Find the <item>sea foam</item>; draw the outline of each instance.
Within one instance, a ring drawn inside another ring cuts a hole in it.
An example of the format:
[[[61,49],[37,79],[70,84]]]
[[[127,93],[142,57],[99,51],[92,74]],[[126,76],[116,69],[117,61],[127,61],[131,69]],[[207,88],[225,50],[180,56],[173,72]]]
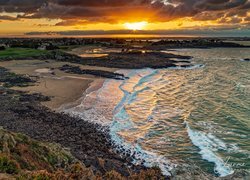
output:
[[[224,162],[224,160],[217,155],[217,151],[220,150],[227,150],[227,145],[222,141],[213,135],[209,133],[208,134],[191,129],[188,123],[186,121],[186,126],[188,133],[189,136],[193,144],[200,149],[199,153],[201,154],[202,158],[206,160],[215,164],[214,171],[215,173],[220,175],[222,177],[229,175],[234,173],[233,169],[228,165]]]
[[[125,105],[131,103],[135,100],[138,93],[143,91],[148,88],[139,89],[138,91],[134,90],[142,84],[146,82],[156,74],[157,70],[146,69],[148,70],[139,70],[133,71],[127,76],[131,77],[135,76],[139,76],[138,81],[133,85],[131,89],[124,86],[129,82],[124,81],[119,87],[124,94],[122,99],[119,104],[115,107],[113,121],[110,127],[110,134],[113,142],[118,151],[124,151],[132,157],[133,157],[134,164],[142,164],[147,167],[152,167],[157,166],[161,169],[163,174],[167,176],[171,176],[170,172],[175,165],[168,160],[164,157],[157,154],[158,153],[150,152],[145,150],[137,143],[132,144],[127,142],[121,137],[117,134],[121,131],[127,130],[136,127],[131,120],[128,113],[126,112]]]

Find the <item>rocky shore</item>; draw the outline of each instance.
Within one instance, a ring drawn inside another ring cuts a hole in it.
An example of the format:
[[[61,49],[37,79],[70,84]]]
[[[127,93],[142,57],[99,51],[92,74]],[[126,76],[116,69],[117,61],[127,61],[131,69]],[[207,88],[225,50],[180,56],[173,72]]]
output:
[[[34,180],[64,180],[97,179],[113,179],[122,180],[129,179],[133,180],[142,179],[150,179],[154,178],[163,179],[159,174],[158,169],[149,169],[145,171],[141,171],[140,173],[132,173],[126,178],[117,172],[113,170],[107,172],[103,174],[99,173],[95,173],[91,167],[87,167],[80,161],[75,158],[69,151],[58,144],[45,142],[37,141],[25,135],[18,133],[14,133],[10,131],[0,128],[0,180],[13,180],[17,179]]]
[[[22,75],[16,75],[15,73],[11,73],[6,69],[2,67],[0,67],[0,83],[2,83],[2,85],[6,87],[10,87],[14,85],[17,86],[22,86],[20,87],[27,86],[30,84],[35,82],[34,80],[26,76]]]
[[[78,66],[74,66],[66,64],[59,68],[62,72],[63,71],[67,73],[76,74],[86,74],[93,75],[99,77],[109,78],[119,80],[123,80],[127,78],[128,77],[126,77],[122,74],[105,71],[99,70],[90,70],[82,69]]]
[[[54,112],[39,103],[50,99],[40,94],[28,94],[24,92],[12,90],[3,86],[0,86],[0,126],[9,131],[25,134],[37,140],[46,142],[57,143],[66,148],[68,148],[74,157],[84,163],[87,168],[91,168],[95,174],[99,174],[103,175],[113,170],[123,176],[127,177],[133,174],[139,173],[143,171],[147,171],[148,169],[142,166],[136,166],[132,164],[132,159],[131,159],[125,155],[122,156],[113,150],[112,144],[108,132],[108,128],[102,127],[96,124],[89,123],[89,122],[82,119],[74,118],[66,114],[58,113]],[[20,82],[8,78],[4,79],[2,77],[2,83],[6,84],[10,87],[17,86]],[[158,169],[154,169],[154,176],[159,178],[163,177]],[[5,76],[12,74],[2,67],[0,70],[5,72]],[[27,78],[23,83],[29,83],[32,81]],[[23,77],[15,74],[16,80]]]
[[[114,68],[129,69],[155,68],[160,68],[177,67],[176,63],[182,62],[188,64],[190,59],[193,57],[187,56],[175,55],[175,54],[159,52],[152,52],[150,51],[148,52],[141,51],[131,52],[111,53],[110,52],[108,56],[104,57],[87,58],[59,51],[54,51],[45,56],[41,56],[40,58],[45,59],[53,59],[59,61],[68,62],[85,65],[94,66]]]
[[[158,168],[147,168],[141,165],[133,165],[131,157],[113,150],[115,149],[110,140],[108,128],[77,118],[72,117],[66,114],[57,113],[41,105],[41,102],[50,100],[50,98],[39,94],[30,94],[26,92],[18,91],[10,89],[9,87],[20,86],[20,82],[7,78],[3,78],[11,74],[13,77],[18,79],[24,77],[10,72],[4,68],[0,68],[0,72],[3,71],[6,75],[2,76],[0,90],[0,124],[5,130],[0,130],[0,176],[9,179],[21,178],[28,179],[40,178],[55,179],[80,179],[84,178],[89,179],[116,179],[120,180],[131,179],[180,179],[184,178],[191,179],[219,179],[205,173],[198,168],[195,172],[187,168],[183,167],[171,171],[172,177],[164,177]],[[242,178],[243,171],[222,179]],[[25,79],[22,83],[32,85],[35,81],[27,78],[25,82]],[[8,83],[8,88],[4,86]],[[1,165],[2,161],[6,164]],[[31,140],[30,137],[37,141]]]
[[[185,63],[181,66],[186,67],[192,66],[191,65],[189,60],[193,57],[187,56],[183,56],[170,53],[166,53],[154,51],[141,51],[143,50],[115,53],[109,53],[108,56],[102,57],[83,57],[58,50],[50,51],[45,53],[38,56],[21,58],[10,58],[12,57],[2,59],[2,61],[19,60],[29,59],[32,60],[36,59],[45,60],[45,61],[49,59],[54,60],[61,62],[65,62],[78,64],[90,66],[102,67],[124,69],[134,69],[151,68],[155,69],[160,68],[179,67],[178,63]],[[119,79],[121,80],[127,78],[123,75],[107,71],[93,70],[81,70],[79,67],[65,66],[60,68],[63,71],[70,73],[95,75],[95,76],[108,78]]]
[[[193,57],[187,56],[183,56],[170,53],[154,52],[149,51],[149,52],[138,51],[134,52],[109,53],[109,55],[105,57],[96,57],[92,58],[88,57],[89,58],[82,57],[59,51],[52,51],[51,53],[44,56],[40,56],[41,59],[53,59],[58,61],[69,62],[85,65],[94,66],[114,68],[130,69],[153,68],[162,68],[175,67],[177,62],[187,62]],[[179,59],[181,61],[176,61],[175,59]]]
[[[96,124],[91,123],[82,119],[69,116],[70,115],[54,112],[40,104],[42,102],[49,101],[50,97],[44,96],[38,93],[34,94],[10,89],[12,87],[33,86],[37,79],[32,79],[26,75],[19,75],[8,71],[7,69],[0,67],[0,107],[0,126],[9,131],[24,134],[38,141],[54,143],[60,144],[63,148],[68,148],[73,156],[78,160],[83,163],[86,168],[90,168],[94,174],[104,175],[109,172],[113,171],[117,173],[122,177],[128,177],[132,175],[139,174],[143,176],[141,173],[150,171],[150,176],[159,179],[164,178],[158,168],[149,169],[141,165],[134,165],[130,156],[119,152],[115,152],[115,150],[109,136],[109,129]],[[84,58],[60,51],[51,51],[38,57],[31,57],[25,58],[32,60],[37,58],[46,61],[50,59],[62,62],[67,62],[84,65],[92,66],[130,69],[147,67],[156,68],[175,67],[177,62],[184,62],[188,64],[191,57],[181,56],[171,54],[151,52],[136,52],[110,53],[109,57],[95,58]],[[82,69],[78,66],[68,65],[64,65],[58,69],[67,73],[80,74],[88,74],[100,77],[111,78],[121,80],[127,78],[122,74],[99,70],[90,70]],[[4,61],[12,60],[9,58],[2,60]],[[181,60],[173,60],[177,58]]]

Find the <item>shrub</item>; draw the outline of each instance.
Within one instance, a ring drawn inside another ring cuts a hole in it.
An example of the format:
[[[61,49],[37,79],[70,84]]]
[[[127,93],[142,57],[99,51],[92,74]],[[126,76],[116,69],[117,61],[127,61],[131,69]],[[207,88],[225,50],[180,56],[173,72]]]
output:
[[[53,176],[49,173],[46,171],[41,171],[37,172],[32,175],[32,179],[35,180],[49,180],[53,179]]]
[[[126,179],[124,178],[117,172],[113,170],[111,171],[106,173],[104,177],[104,179],[113,180],[122,180]]]
[[[2,51],[6,49],[4,46],[0,46],[0,51]]]
[[[17,163],[11,160],[8,157],[4,156],[0,156],[0,172],[3,173],[13,174],[17,174],[19,170],[18,165]]]

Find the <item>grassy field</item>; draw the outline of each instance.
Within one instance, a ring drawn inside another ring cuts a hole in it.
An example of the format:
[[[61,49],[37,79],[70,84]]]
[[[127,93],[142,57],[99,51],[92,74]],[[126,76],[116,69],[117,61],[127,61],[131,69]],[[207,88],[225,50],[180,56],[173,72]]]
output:
[[[50,51],[42,50],[26,48],[7,48],[6,50],[0,51],[0,59],[11,58],[9,57],[13,58],[17,58],[18,60],[18,58],[33,57],[40,56],[40,55],[48,53]]]

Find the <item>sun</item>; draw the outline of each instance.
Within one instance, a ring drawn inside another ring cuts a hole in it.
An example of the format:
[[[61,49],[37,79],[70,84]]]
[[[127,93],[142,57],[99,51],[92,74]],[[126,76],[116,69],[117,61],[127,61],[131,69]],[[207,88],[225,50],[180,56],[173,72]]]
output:
[[[138,30],[143,30],[146,26],[148,23],[146,21],[142,21],[142,22],[127,23],[124,23],[125,28],[131,30],[135,31]]]

